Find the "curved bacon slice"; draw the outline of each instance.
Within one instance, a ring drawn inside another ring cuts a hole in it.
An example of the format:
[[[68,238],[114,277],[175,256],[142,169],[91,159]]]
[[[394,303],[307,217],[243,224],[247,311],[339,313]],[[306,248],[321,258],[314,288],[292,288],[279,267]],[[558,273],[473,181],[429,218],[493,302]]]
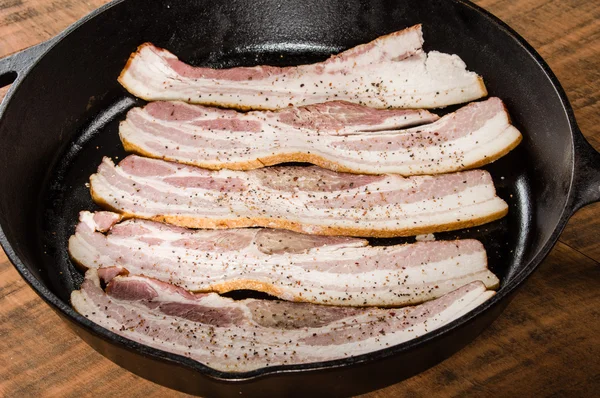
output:
[[[492,162],[516,147],[523,137],[511,123],[501,99],[491,98],[486,101],[470,104],[434,123],[408,129],[393,131],[388,129],[436,121],[437,117],[426,111],[378,110],[348,103],[336,102],[287,109],[276,112],[260,111],[246,113],[175,102],[154,102],[145,107],[132,109],[120,126],[120,136],[126,150],[144,155],[212,169],[248,170],[286,162],[308,162],[336,171],[371,174],[393,173],[406,176],[452,172],[478,167]]]
[[[395,175],[372,176],[337,173],[317,167],[273,167],[248,171],[210,170],[131,155],[116,165],[106,157],[97,171],[90,179],[92,196],[97,203],[131,217],[145,218],[190,228],[235,228],[257,226],[285,229],[312,234],[382,237],[405,236],[464,228],[485,223],[503,217],[508,211],[507,204],[496,195],[492,179],[488,172],[479,170],[433,176],[420,176],[405,178]]]
[[[72,292],[71,304],[81,314],[102,327],[136,342],[193,359],[215,369],[233,372],[243,372],[270,366],[317,362],[345,358],[370,352],[396,345],[428,333],[458,318],[479,306],[495,294],[479,282],[473,282],[435,300],[413,307],[389,309],[337,307],[279,301],[249,300],[236,301],[213,294],[194,294],[175,286],[142,277],[118,275],[119,270],[99,270],[105,280],[112,278],[104,291],[101,287],[98,271],[93,269],[88,271],[80,290]]]
[[[357,46],[316,64],[287,67],[260,66],[217,69],[190,66],[182,62],[174,55],[149,43],[142,44],[131,56],[118,81],[131,93],[148,101],[165,100],[178,100],[192,103],[242,109],[261,109],[270,110],[337,100],[342,100],[378,108],[432,108],[467,102],[487,95],[483,80],[475,73],[467,71],[464,62],[456,55],[445,54],[433,51],[427,54],[422,50],[423,38],[420,24],[410,28],[381,37],[369,43]]]
[[[129,220],[119,223],[120,215],[113,213],[96,213],[82,212],[76,232],[69,240],[69,251],[75,262],[86,268],[120,266],[137,275],[143,275],[174,284],[192,291],[213,291],[222,293],[234,290],[254,290],[264,292],[285,300],[347,306],[404,306],[434,299],[472,281],[483,281],[488,288],[498,287],[499,279],[487,269],[487,254],[481,243],[475,240],[440,241],[391,246],[369,246],[366,240],[354,238],[305,235],[283,230],[260,229],[206,230],[190,230],[144,220]],[[112,219],[115,224],[105,236],[102,232],[106,227],[101,220]]]

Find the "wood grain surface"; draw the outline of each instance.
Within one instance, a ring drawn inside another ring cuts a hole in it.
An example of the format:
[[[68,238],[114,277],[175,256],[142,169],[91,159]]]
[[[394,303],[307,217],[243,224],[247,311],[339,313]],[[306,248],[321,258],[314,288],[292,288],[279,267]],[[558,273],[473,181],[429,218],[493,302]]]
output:
[[[500,318],[474,342],[451,358],[424,373],[396,385],[365,395],[369,397],[492,396],[508,397],[521,396],[559,397],[564,396],[598,396],[600,388],[600,266],[600,216],[600,203],[584,208],[573,217],[558,244],[536,273],[529,279]],[[0,250],[0,397],[32,396],[69,397],[92,396],[169,397],[183,395],[135,376],[98,354],[77,338],[25,283]],[[574,108],[580,128],[595,148],[600,150],[600,2],[579,0],[480,0],[476,2],[508,23],[536,48],[550,65],[564,87]],[[0,58],[50,38],[107,0],[0,0]]]

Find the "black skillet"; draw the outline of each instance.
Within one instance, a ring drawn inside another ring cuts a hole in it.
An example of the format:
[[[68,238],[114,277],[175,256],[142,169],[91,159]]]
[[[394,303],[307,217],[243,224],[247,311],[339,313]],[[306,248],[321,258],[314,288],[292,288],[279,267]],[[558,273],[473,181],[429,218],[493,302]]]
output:
[[[205,395],[305,395],[310,394],[345,395],[362,393],[394,383],[436,364],[469,343],[503,311],[516,290],[548,254],[571,215],[583,205],[600,200],[600,155],[586,142],[578,128],[564,91],[544,61],[522,38],[496,18],[468,2],[456,0],[339,1],[331,0],[233,0],[225,2],[194,0],[117,0],[92,13],[52,40],[0,61],[0,84],[5,85],[16,79],[0,110],[0,188],[0,241],[11,261],[34,290],[92,347],[128,370],[156,382],[186,392]],[[428,335],[381,351],[339,361],[267,368],[240,374],[218,372],[188,359],[142,346],[100,328],[74,312],[69,303],[69,294],[83,279],[67,258],[66,243],[81,209],[95,209],[85,184],[104,155],[124,157],[117,135],[117,124],[131,106],[143,103],[127,94],[115,80],[132,50],[147,40],[170,50],[191,64],[218,67],[261,64],[288,65],[319,61],[336,52],[417,23],[424,24],[425,48],[459,54],[469,67],[483,76],[491,94],[504,99],[517,127],[524,133],[524,142],[510,154],[489,167],[500,194],[511,206],[507,218],[480,228],[438,235],[442,238],[473,237],[483,240],[490,258],[490,265],[503,281],[497,296],[475,311]]]

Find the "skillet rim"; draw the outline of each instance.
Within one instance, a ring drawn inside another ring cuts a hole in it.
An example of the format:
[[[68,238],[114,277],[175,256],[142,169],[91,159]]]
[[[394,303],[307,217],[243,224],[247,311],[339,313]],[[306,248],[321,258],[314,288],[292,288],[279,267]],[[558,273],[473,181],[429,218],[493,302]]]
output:
[[[571,105],[562,86],[548,65],[533,47],[514,30],[497,17],[481,7],[467,0],[451,0],[461,6],[470,8],[492,23],[495,27],[520,45],[544,72],[558,96],[570,127],[572,157],[570,174],[571,178],[566,196],[566,202],[553,232],[531,260],[506,284],[502,286],[492,298],[470,312],[441,327],[422,336],[391,347],[343,359],[302,364],[265,367],[245,372],[226,372],[217,370],[192,359],[150,347],[125,338],[94,323],[78,313],[68,304],[61,300],[30,272],[14,251],[0,224],[0,244],[5,251],[8,258],[21,276],[39,296],[65,319],[86,329],[87,332],[111,344],[116,344],[136,354],[145,356],[151,359],[186,367],[216,381],[233,383],[238,382],[249,382],[283,373],[301,373],[329,369],[345,368],[369,363],[391,357],[433,341],[470,322],[475,318],[506,300],[515,292],[536,269],[553,248],[575,209],[574,201],[575,197],[574,188],[575,180],[576,140],[584,138],[578,128]],[[0,106],[0,123],[14,94],[30,72],[46,54],[65,38],[89,21],[111,8],[121,4],[127,0],[113,0],[78,20],[56,36],[48,40],[32,64],[19,73]]]

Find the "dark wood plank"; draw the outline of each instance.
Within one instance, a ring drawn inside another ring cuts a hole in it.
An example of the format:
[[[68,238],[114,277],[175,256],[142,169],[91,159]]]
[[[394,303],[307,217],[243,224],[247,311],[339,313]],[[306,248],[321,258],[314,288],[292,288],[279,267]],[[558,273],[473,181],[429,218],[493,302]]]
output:
[[[476,2],[502,19],[523,36],[547,61],[563,86],[574,109],[580,129],[595,148],[600,151],[600,3],[596,1],[563,0],[543,1],[481,0]],[[574,216],[561,237],[561,241],[600,262],[600,241],[597,236],[600,229],[600,218],[595,216],[600,212],[600,203],[588,206]]]
[[[597,287],[600,282],[600,268],[597,263],[560,243],[541,267],[519,292],[505,313],[475,341],[459,353],[436,367],[404,382],[367,395],[371,397],[406,396],[426,397],[436,394],[440,396],[454,396],[467,394],[512,396],[516,394],[546,396],[558,395],[579,396],[591,396],[600,386],[600,348],[596,333],[600,325],[600,298]],[[87,395],[115,396],[126,390],[131,397],[176,396],[173,392],[141,379],[111,363],[85,345],[62,322],[30,289],[6,260],[0,258],[0,363],[5,364],[0,381],[0,393],[4,396],[15,396],[45,394],[53,396],[74,396]]]
[[[562,235],[560,240],[584,254],[597,261],[600,261],[600,244],[599,233],[600,229],[599,225],[600,203],[596,203],[582,209],[573,216]]]
[[[597,263],[560,242],[537,272],[524,285],[508,308],[497,321],[469,346],[438,366],[397,385],[366,395],[372,397],[412,396],[416,397],[477,395],[482,396],[594,396],[600,386],[600,346],[598,342],[597,331],[600,324],[600,297],[597,286],[600,281],[600,268]]]
[[[120,368],[94,351],[76,336],[49,308],[20,277],[3,253],[0,257],[0,365],[0,396],[7,397],[35,396],[72,397],[90,396],[119,396],[126,391],[128,396],[137,397],[163,396],[170,395],[171,391],[144,380]]]
[[[596,238],[600,233],[600,221],[596,216],[600,205],[593,205],[579,212],[570,222],[558,245],[541,267],[523,287],[503,315],[475,341],[458,354],[434,368],[402,383],[367,395],[372,397],[409,396],[419,397],[468,395],[497,396],[596,396],[600,385],[600,347],[596,332],[600,326],[598,286],[600,282],[600,269],[594,260],[600,260],[600,246]],[[183,396],[142,379],[114,365],[80,341],[22,280],[0,250],[0,387],[0,396],[121,396],[144,397]],[[581,129],[596,148],[600,148],[600,7],[600,3],[575,0],[480,0],[476,2],[502,18],[526,38],[549,63],[562,83],[574,107]],[[46,40],[107,0],[2,0],[0,4],[0,57]],[[7,90],[0,89],[0,97]]]

